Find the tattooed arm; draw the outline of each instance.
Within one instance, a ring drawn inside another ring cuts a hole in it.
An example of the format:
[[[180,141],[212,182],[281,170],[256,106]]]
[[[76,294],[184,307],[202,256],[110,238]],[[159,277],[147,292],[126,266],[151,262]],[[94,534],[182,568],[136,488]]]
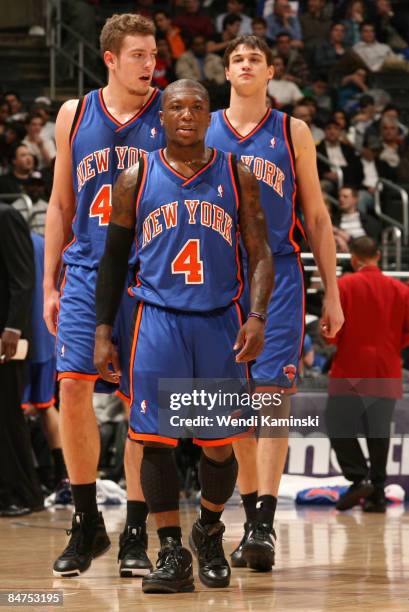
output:
[[[241,193],[239,213],[239,222],[242,239],[247,252],[249,265],[248,276],[250,285],[251,311],[266,316],[268,304],[271,296],[274,284],[274,272],[272,255],[268,243],[264,215],[259,202],[259,188],[257,180],[246,165],[239,162],[237,167]],[[240,330],[236,341],[235,348],[242,348],[236,357],[236,361],[250,361],[259,355],[263,347],[264,341],[264,322],[259,319],[250,317]]]
[[[135,234],[136,214],[135,203],[137,187],[142,170],[143,160],[121,173],[113,189],[112,208],[104,253],[99,266],[96,289],[96,332],[94,354],[94,363],[101,377],[110,382],[117,383],[121,374],[118,353],[112,342],[112,328],[122,297],[127,276],[129,255]],[[113,367],[113,371],[108,368],[110,363]]]

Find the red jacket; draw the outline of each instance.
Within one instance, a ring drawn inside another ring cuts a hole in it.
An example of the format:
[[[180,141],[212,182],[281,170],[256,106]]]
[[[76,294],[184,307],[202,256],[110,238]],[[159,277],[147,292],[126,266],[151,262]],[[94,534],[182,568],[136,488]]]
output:
[[[360,394],[383,397],[402,397],[402,370],[401,349],[409,343],[409,287],[401,282],[382,274],[377,266],[366,266],[357,272],[343,276],[338,281],[342,306],[346,322],[333,342],[338,346],[331,366],[329,390],[330,394],[343,394],[357,390]]]

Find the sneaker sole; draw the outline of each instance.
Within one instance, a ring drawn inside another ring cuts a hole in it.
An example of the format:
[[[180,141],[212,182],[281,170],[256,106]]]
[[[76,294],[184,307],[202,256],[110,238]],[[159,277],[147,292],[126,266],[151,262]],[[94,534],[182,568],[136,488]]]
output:
[[[236,568],[246,568],[247,566],[247,562],[243,560],[238,561],[234,561],[230,556],[230,563],[231,567]]]
[[[60,572],[54,569],[53,570],[53,574],[55,577],[66,578],[76,577],[85,573],[91,567],[92,561],[91,561],[89,565],[82,571],[78,569],[74,570],[69,570]],[[93,554],[92,560],[93,560],[101,556],[107,552],[111,547],[110,543],[106,548],[94,555]]]
[[[137,568],[133,569],[127,568],[121,568],[120,571],[120,577],[127,578],[137,577],[141,577],[145,576],[151,572],[153,568],[152,566],[148,568]]]
[[[194,579],[193,577],[175,585],[173,585],[167,582],[159,581],[153,581],[146,584],[142,584],[142,591],[145,593],[155,593],[159,594],[186,592],[191,592],[195,591]]]
[[[230,574],[225,580],[216,582],[207,580],[207,577],[202,576],[199,569],[198,575],[201,582],[206,586],[210,588],[224,588],[230,585]],[[191,533],[189,539],[189,546],[197,559],[197,550],[195,545]]]
[[[246,562],[247,566],[251,569],[262,572],[266,572],[271,571],[275,561],[274,553],[260,548],[257,544],[248,544],[243,548],[242,555]]]
[[[347,495],[345,499],[341,498],[336,505],[336,509],[341,511],[350,509],[359,504],[361,498],[365,498],[372,494],[374,489],[370,486],[364,486],[354,491]]]

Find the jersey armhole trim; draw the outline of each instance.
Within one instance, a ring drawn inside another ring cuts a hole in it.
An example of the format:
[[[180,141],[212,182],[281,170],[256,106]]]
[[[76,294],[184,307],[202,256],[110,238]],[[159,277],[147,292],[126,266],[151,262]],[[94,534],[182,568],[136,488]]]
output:
[[[71,147],[79,127],[85,108],[86,96],[84,96],[79,99],[76,110],[71,127],[69,138],[69,143]]]
[[[236,204],[238,210],[240,205],[241,199],[241,187],[238,173],[237,164],[237,155],[230,153],[229,156],[229,164],[231,172],[231,176],[233,187],[236,197]]]
[[[139,205],[144,187],[146,178],[147,166],[147,160],[145,154],[142,154],[139,159],[139,169],[134,194],[135,208],[137,212]]]

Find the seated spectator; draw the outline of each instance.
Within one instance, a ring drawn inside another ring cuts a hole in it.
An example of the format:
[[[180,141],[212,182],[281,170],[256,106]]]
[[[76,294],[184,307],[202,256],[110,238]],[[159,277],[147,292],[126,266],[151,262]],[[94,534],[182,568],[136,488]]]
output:
[[[261,17],[256,17],[251,21],[252,27],[252,34],[257,37],[263,39],[266,44],[272,48],[273,42],[267,35],[267,23],[265,19]]]
[[[316,103],[318,108],[328,112],[332,111],[332,100],[329,89],[328,85],[328,81],[325,75],[317,75],[313,80],[311,85],[304,89],[304,95],[309,98],[313,99]]]
[[[4,99],[0,99],[0,135],[3,135],[5,131],[7,121],[9,118],[11,113],[10,106],[6,100]]]
[[[45,231],[46,211],[47,213],[48,201],[45,192],[45,182],[42,173],[38,171],[34,171],[30,175],[27,180],[25,187],[27,195],[31,198],[33,208],[30,215],[29,222],[30,230],[36,234],[44,236]]]
[[[284,106],[293,105],[298,101],[304,97],[302,93],[296,84],[286,79],[284,63],[281,57],[278,56],[273,59],[274,73],[273,79],[269,81],[267,91],[269,96],[274,98],[279,108]]]
[[[216,19],[216,28],[217,32],[221,34],[224,30],[223,21],[227,15],[235,15],[240,17],[240,26],[238,35],[245,35],[252,34],[251,18],[243,12],[245,7],[245,3],[240,0],[227,0],[226,5],[226,11],[219,15]]]
[[[329,40],[323,42],[320,46],[316,48],[314,56],[314,67],[317,72],[327,72],[334,68],[338,62],[342,59],[346,51],[346,47],[344,43],[345,31],[345,26],[341,23],[333,23],[330,30]]]
[[[362,22],[360,30],[361,38],[360,42],[356,43],[353,47],[354,52],[361,58],[369,70],[373,72],[377,72],[390,66],[386,60],[390,60],[397,59],[389,45],[377,41],[375,37],[375,28],[373,24],[369,22]]]
[[[366,12],[364,2],[361,0],[350,0],[347,6],[345,18],[342,22],[345,28],[345,35],[344,42],[346,46],[351,47],[360,41],[360,26],[366,17]]]
[[[363,95],[359,100],[359,111],[351,118],[351,126],[348,135],[349,139],[355,148],[359,151],[361,150],[363,145],[365,132],[377,119],[378,117],[376,110],[375,102],[372,96],[368,95]]]
[[[293,40],[291,36],[286,32],[282,32],[277,35],[274,55],[280,56],[284,62],[287,76],[287,80],[291,80],[301,87],[305,86],[309,81],[309,69],[301,51],[294,48],[292,44]]]
[[[0,177],[0,194],[13,194],[26,193],[27,184],[34,169],[34,159],[27,146],[23,143],[19,143],[13,147],[10,160],[11,164],[11,169],[9,173]]]
[[[184,78],[197,80],[202,82],[206,81],[215,83],[221,86],[225,81],[225,72],[222,59],[216,54],[206,52],[206,38],[202,35],[196,35],[193,39],[192,45],[190,50],[186,52],[177,60],[175,70],[178,79]]]
[[[201,4],[199,0],[182,0],[183,11],[173,20],[175,26],[179,27],[185,37],[190,40],[197,35],[205,36],[205,40],[211,39],[214,33],[214,28],[211,20],[201,9]]]
[[[314,48],[321,45],[328,38],[331,22],[329,18],[324,12],[325,0],[308,0],[307,7],[307,11],[300,16],[300,22],[302,33],[302,39],[307,52],[312,52]]]
[[[222,57],[223,57],[225,50],[232,40],[234,40],[238,35],[241,23],[241,18],[239,15],[231,14],[227,14],[223,21],[223,29],[221,34],[215,34],[207,44],[207,51],[210,53],[216,53]]]
[[[358,211],[358,193],[356,189],[346,185],[339,190],[339,208],[333,213],[332,217],[334,229],[334,234],[338,252],[349,252],[348,244],[352,240],[364,236],[368,236],[372,238],[377,242],[379,241],[382,227],[379,221],[374,217],[368,214]]]
[[[301,28],[298,18],[293,12],[288,0],[275,0],[274,4],[273,13],[267,17],[268,37],[270,38],[275,42],[278,34],[282,32],[288,33],[292,39],[292,46],[295,48],[299,48],[303,47]]]
[[[375,188],[380,177],[396,182],[397,178],[397,170],[388,165],[387,163],[379,158],[380,148],[376,141],[368,144],[361,149],[361,160],[363,168],[364,176],[362,183],[362,188],[359,192],[359,210],[366,212],[374,207],[374,200]]]
[[[343,180],[343,184],[348,184],[357,189],[360,187],[363,179],[363,173],[362,164],[353,147],[347,144],[341,142],[341,130],[337,123],[332,120],[325,125],[325,135],[324,139],[317,147],[317,152],[329,159],[329,162],[324,162],[321,158],[317,160],[318,171],[323,190],[332,193],[336,193],[338,186],[338,178],[337,169],[341,169]]]
[[[337,102],[340,107],[346,107],[355,102],[358,96],[368,91],[368,86],[366,82],[368,73],[364,68],[357,68],[353,73],[346,75],[342,78],[341,85],[337,90]]]
[[[341,132],[340,141],[346,144],[352,145],[348,138],[349,119],[344,111],[340,109],[336,109],[332,115],[332,120],[340,126]]]
[[[324,137],[324,131],[313,123],[312,119],[312,115],[310,105],[303,99],[295,105],[293,109],[292,116],[303,121],[307,124],[310,129],[314,142],[317,145]]]
[[[379,42],[387,44],[393,49],[398,52],[406,51],[406,58],[409,41],[409,21],[407,11],[396,11],[392,8],[390,0],[376,0],[376,5],[375,9],[374,22],[376,33],[376,38]]]
[[[152,80],[153,85],[161,89],[166,88],[168,84],[175,80],[176,80],[171,53],[168,42],[166,38],[159,38],[157,41],[157,51],[156,64]]]
[[[399,125],[397,120],[385,117],[381,121],[381,125],[380,129],[381,135],[381,150],[378,158],[383,161],[391,168],[397,168],[400,163],[400,146],[402,141],[399,132]]]
[[[31,112],[35,114],[39,114],[42,118],[43,122],[43,126],[40,135],[44,141],[51,140],[55,142],[55,122],[51,120],[51,101],[48,97],[42,96],[35,99]]]
[[[4,93],[4,98],[8,103],[11,109],[11,113],[10,120],[17,122],[24,122],[28,113],[24,109],[20,96],[17,92],[13,91],[8,91]]]
[[[186,51],[186,47],[182,37],[180,29],[173,24],[169,14],[165,11],[157,11],[155,14],[154,19],[158,32],[158,39],[163,37],[167,40],[173,59],[177,59]]]
[[[369,143],[374,144],[381,144],[381,122],[384,117],[389,118],[398,122],[399,134],[401,143],[408,134],[409,130],[407,126],[400,122],[400,109],[393,104],[388,104],[382,111],[380,117],[372,123],[366,130],[364,136],[364,145]]]
[[[31,154],[36,158],[38,170],[49,166],[56,155],[56,148],[53,140],[44,140],[41,135],[42,128],[44,123],[41,114],[35,113],[31,113],[27,118],[25,125],[27,134],[23,141],[23,142],[28,148]]]

